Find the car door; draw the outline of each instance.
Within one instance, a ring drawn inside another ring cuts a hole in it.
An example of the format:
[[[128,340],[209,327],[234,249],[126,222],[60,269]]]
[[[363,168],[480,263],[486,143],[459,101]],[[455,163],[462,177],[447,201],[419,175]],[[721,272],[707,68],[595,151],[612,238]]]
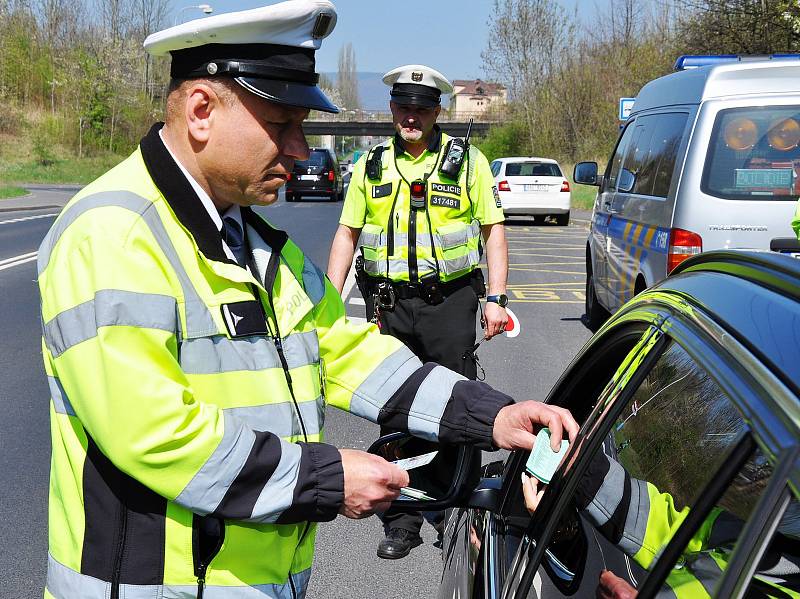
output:
[[[492,509],[456,509],[448,518],[443,551],[444,569],[439,592],[440,599],[460,599],[484,597],[497,598],[531,519],[521,499],[520,474],[527,456],[517,451],[506,462],[496,462],[486,466],[484,476],[495,476],[501,488],[501,501]],[[585,404],[574,407],[575,416],[581,421],[587,418],[593,405],[598,402],[612,379],[623,377],[629,366],[647,355],[655,341],[655,329],[645,322],[636,322],[607,331],[585,351],[580,354],[555,386],[552,397],[569,396],[581,397],[587,400]]]
[[[596,198],[590,233],[590,245],[592,256],[592,273],[595,286],[595,292],[601,304],[609,310],[613,304],[613,296],[611,287],[608,261],[610,245],[613,237],[612,218],[614,214],[613,202],[617,192],[619,177],[625,155],[634,133],[635,125],[633,119],[626,126],[622,132],[609,162]]]
[[[773,430],[768,442],[751,401],[770,394],[748,375],[748,370],[715,342],[674,325],[647,334],[616,372],[586,417],[581,414],[582,430],[563,467],[546,491],[522,535],[512,564],[502,576],[500,598],[530,598],[593,597],[611,584],[642,597],[665,596],[687,597],[732,596],[721,590],[740,580],[743,564],[754,562],[751,574],[758,585],[773,584],[775,579],[758,570],[763,564],[752,556],[765,551],[756,531],[763,530],[764,514],[774,514],[782,496],[785,508],[788,475],[779,458],[786,454]],[[796,538],[783,539],[776,562],[798,555]],[[507,475],[519,480],[522,460]],[[525,502],[520,493],[508,495],[506,502]],[[796,458],[796,441],[784,435],[785,444],[794,445]],[[566,396],[560,398],[567,406],[577,400]],[[798,591],[793,581],[781,588]],[[748,365],[750,373],[758,369],[754,362]]]

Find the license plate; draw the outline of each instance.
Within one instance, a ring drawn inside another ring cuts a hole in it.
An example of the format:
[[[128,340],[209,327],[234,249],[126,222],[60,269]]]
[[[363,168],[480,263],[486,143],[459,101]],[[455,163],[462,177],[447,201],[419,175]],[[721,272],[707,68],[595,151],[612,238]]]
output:
[[[302,180],[313,181],[319,180],[319,176],[317,175],[300,175],[300,179]]]
[[[543,192],[548,191],[549,186],[545,184],[524,184],[523,187],[525,192]]]

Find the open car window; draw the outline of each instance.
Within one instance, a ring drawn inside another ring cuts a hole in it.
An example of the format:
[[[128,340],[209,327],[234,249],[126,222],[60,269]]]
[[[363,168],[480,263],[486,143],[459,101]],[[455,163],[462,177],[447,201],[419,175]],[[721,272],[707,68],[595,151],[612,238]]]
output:
[[[554,479],[550,501],[543,501],[532,518],[544,520],[532,526],[531,545],[546,547],[539,571],[540,593],[531,588],[530,597],[594,596],[603,582],[638,589],[657,560],[660,552],[678,531],[693,504],[725,462],[747,429],[737,409],[720,387],[677,343],[670,341],[661,354],[647,361],[640,351],[617,379],[616,385],[607,387],[603,398],[581,428],[585,434],[561,476]],[[688,561],[693,554],[711,555],[723,538],[714,524],[739,523],[739,529],[725,528],[725,547],[734,545],[738,534],[771,474],[765,459],[754,454],[714,513],[717,519],[706,522],[694,544],[687,547],[683,557]],[[677,567],[683,575],[691,570],[678,563]]]

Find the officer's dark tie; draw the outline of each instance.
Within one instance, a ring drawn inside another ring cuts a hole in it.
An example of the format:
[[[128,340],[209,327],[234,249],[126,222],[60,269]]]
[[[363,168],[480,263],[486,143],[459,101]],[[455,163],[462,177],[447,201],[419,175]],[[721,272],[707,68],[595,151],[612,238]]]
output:
[[[225,217],[223,220],[223,233],[225,241],[240,266],[245,267],[247,263],[246,250],[244,243],[244,236],[243,231],[238,221],[232,217]]]

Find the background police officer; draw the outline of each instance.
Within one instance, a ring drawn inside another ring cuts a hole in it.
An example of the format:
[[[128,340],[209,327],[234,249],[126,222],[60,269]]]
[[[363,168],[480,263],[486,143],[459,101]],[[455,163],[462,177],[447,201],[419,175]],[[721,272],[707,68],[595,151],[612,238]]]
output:
[[[389,71],[382,80],[392,87],[390,104],[396,136],[373,149],[355,165],[329,258],[328,277],[341,292],[359,240],[366,276],[364,287],[368,318],[379,321],[382,332],[399,338],[424,361],[434,361],[474,379],[477,371],[471,351],[475,342],[476,314],[484,281],[477,266],[484,246],[488,267],[488,296],[484,312],[486,340],[502,331],[508,320],[506,312],[507,247],[503,225],[504,218],[487,159],[473,145],[466,151],[436,125],[442,93],[452,93],[453,87],[441,73],[423,65],[407,65]],[[387,558],[403,557],[420,542],[421,515],[388,513],[384,517],[388,537],[378,547],[378,555]]]

